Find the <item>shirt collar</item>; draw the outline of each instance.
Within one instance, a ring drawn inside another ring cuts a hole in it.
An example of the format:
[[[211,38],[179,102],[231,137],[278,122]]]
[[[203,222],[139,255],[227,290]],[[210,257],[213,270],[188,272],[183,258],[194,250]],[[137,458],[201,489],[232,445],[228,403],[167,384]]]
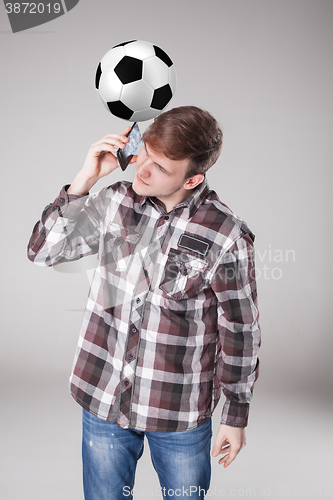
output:
[[[204,174],[204,180],[196,187],[191,195],[186,199],[175,206],[174,208],[179,207],[187,207],[189,212],[189,218],[192,217],[195,212],[199,207],[207,195],[209,188],[207,181],[206,174]],[[139,203],[140,209],[147,200],[148,196],[139,196]]]

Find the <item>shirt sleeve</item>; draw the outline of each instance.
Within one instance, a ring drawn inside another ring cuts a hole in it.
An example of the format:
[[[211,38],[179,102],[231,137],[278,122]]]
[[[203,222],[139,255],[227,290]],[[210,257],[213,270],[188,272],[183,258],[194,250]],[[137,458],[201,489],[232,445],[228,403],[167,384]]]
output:
[[[29,260],[41,266],[53,266],[60,263],[77,260],[84,256],[94,254],[98,252],[100,233],[100,226],[104,208],[105,189],[95,195],[89,195],[80,196],[66,193],[69,185],[65,185],[61,190],[57,198],[45,208],[40,219],[35,225],[28,245],[27,252]]]
[[[259,314],[257,303],[257,291],[255,275],[254,248],[253,244],[254,235],[250,232],[238,238],[222,256],[212,280],[212,288],[218,300],[218,331],[219,329],[214,387],[215,398],[218,398],[222,389],[226,399],[223,409],[220,423],[236,427],[246,427],[248,422],[249,404],[252,397],[254,384],[259,374],[259,366],[258,351],[261,344],[261,336],[260,327],[258,322]]]

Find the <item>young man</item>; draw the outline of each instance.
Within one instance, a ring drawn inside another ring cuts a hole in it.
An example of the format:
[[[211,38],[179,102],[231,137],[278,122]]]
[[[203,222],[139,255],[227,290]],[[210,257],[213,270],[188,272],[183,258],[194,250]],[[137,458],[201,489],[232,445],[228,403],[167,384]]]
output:
[[[83,408],[83,460],[85,500],[132,498],[136,464],[143,451],[144,435],[148,440],[153,464],[158,474],[164,498],[204,498],[210,483],[211,416],[223,390],[226,400],[212,452],[212,456],[223,455],[219,462],[227,467],[245,445],[245,430],[253,387],[258,376],[260,339],[253,254],[253,235],[244,222],[232,213],[208,186],[205,173],[218,159],[222,145],[222,132],[215,119],[207,112],[192,106],[185,106],[162,113],[144,133],[142,150],[132,160],[136,167],[133,183],[126,181],[115,183],[90,196],[88,192],[99,179],[112,173],[119,165],[113,153],[126,145],[128,128],[120,134],[109,134],[91,146],[83,167],[71,185],[63,187],[57,199],[44,210],[41,220],[35,226],[28,247],[28,257],[37,264],[49,266],[97,253],[97,264],[90,291],[70,381],[72,396]]]

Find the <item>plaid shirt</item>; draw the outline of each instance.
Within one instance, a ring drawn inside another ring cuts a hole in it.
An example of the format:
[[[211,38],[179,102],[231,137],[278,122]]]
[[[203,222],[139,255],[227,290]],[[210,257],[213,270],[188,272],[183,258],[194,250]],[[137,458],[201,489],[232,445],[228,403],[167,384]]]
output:
[[[89,254],[97,254],[97,263],[91,285],[70,381],[71,395],[84,408],[101,419],[117,422],[118,426],[145,431],[182,431],[195,428],[210,417],[220,398],[222,389],[226,399],[222,412],[221,423],[237,427],[246,427],[248,420],[249,404],[259,371],[258,350],[261,342],[258,316],[253,247],[254,236],[246,225],[209,189],[206,178],[186,200],[180,203],[168,214],[152,198],[135,194],[129,181],[118,182],[93,194],[81,196],[67,194],[68,185],[63,188],[56,200],[45,208],[40,221],[36,223],[28,247],[28,257],[38,265],[49,266],[78,259]]]

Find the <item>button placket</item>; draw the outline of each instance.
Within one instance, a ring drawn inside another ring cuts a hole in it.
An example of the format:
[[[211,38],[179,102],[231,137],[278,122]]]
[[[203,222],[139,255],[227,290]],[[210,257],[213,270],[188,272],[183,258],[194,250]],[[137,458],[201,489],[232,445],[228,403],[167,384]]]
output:
[[[124,357],[123,377],[123,390],[121,395],[120,404],[120,409],[123,415],[121,418],[122,423],[125,420],[129,421],[130,419],[133,385],[135,378],[135,362],[139,341],[139,330],[133,323],[129,326],[128,333],[128,339],[126,347],[126,353]]]

